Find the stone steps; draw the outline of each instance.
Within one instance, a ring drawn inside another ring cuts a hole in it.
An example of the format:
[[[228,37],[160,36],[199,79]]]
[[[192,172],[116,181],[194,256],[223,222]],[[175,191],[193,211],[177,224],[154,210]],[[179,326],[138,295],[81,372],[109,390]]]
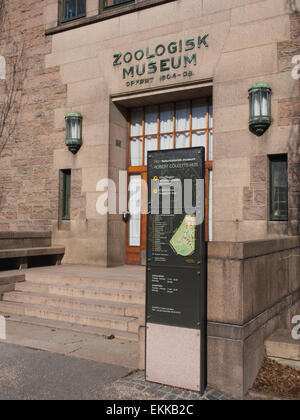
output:
[[[139,327],[137,318],[114,315],[102,314],[91,312],[87,312],[63,308],[47,307],[43,305],[30,304],[2,301],[0,304],[0,312],[5,315],[14,314],[57,321],[61,321],[76,324],[122,331],[126,331],[132,333],[138,333],[138,327]]]
[[[15,290],[15,285],[13,284],[3,284],[5,285],[0,285],[0,295],[2,295],[5,293],[11,292]],[[1,299],[1,296],[0,297]]]
[[[116,279],[115,274],[113,273],[105,275],[105,278],[98,277],[78,276],[55,274],[46,271],[42,272],[38,270],[36,271],[32,270],[28,270],[26,274],[26,280],[35,283],[50,283],[53,285],[67,285],[95,287],[132,291],[141,292],[145,293],[145,281],[140,281],[132,280],[131,276],[127,275],[123,275],[121,279]]]
[[[0,273],[0,295],[4,294],[5,293],[10,292],[15,290],[15,284],[19,282],[24,282],[25,280],[25,275],[21,274],[21,275],[12,274],[12,275],[5,273]]]
[[[51,294],[63,296],[96,299],[107,301],[145,305],[145,294],[140,292],[133,291],[103,288],[90,287],[86,286],[75,286],[46,283],[38,283],[26,281],[26,282],[17,284],[15,288],[16,291],[25,292],[33,292],[41,294]]]
[[[132,276],[130,268],[121,273],[114,270],[88,269],[85,276],[85,268],[67,267],[55,267],[35,268],[25,271],[26,279],[16,271],[10,273],[18,283],[4,284],[5,288],[2,301],[0,301],[0,314],[20,322],[31,323],[35,325],[50,326],[54,328],[69,329],[99,335],[113,336],[126,340],[137,342],[139,326],[143,324],[145,311],[145,284],[143,276]],[[5,272],[1,278],[5,281]]]
[[[265,342],[266,353],[268,357],[278,361],[280,363],[289,365],[293,367],[300,367],[300,339],[296,340],[292,338],[291,330],[285,329],[279,329],[274,332]]]
[[[0,285],[4,285],[16,283],[25,281],[25,275],[23,274],[8,274],[7,272],[3,273],[0,272]]]
[[[34,292],[27,292],[13,291],[15,292],[8,293],[4,296],[3,300],[7,302],[42,305],[49,307],[72,309],[88,312],[94,312],[121,316],[134,317],[139,318],[144,312],[144,306],[136,304],[122,303],[93,299],[77,298],[51,294],[42,294]]]
[[[91,326],[77,324],[54,320],[27,316],[23,315],[11,314],[8,317],[8,322],[17,322],[21,324],[28,325],[39,326],[53,329],[54,330],[64,330],[87,334],[104,337],[108,337],[112,335],[118,339],[127,341],[138,342],[138,336],[136,333],[132,333],[125,331],[116,330],[112,329],[95,327]]]
[[[129,268],[119,271],[111,269],[60,266],[56,267],[34,268],[25,271],[26,282],[23,275],[21,278],[16,270],[10,274],[21,282],[14,284],[5,284],[3,299],[0,303],[0,314],[18,322],[71,330],[105,336],[113,335],[117,338],[138,342],[139,326],[143,324],[145,312],[145,283],[143,275],[132,275],[133,271]]]

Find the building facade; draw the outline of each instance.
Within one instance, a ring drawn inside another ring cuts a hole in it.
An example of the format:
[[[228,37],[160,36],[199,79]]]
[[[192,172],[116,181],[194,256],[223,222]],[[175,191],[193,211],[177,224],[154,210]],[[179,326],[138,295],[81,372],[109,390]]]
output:
[[[53,243],[67,247],[63,263],[110,266],[144,263],[146,244],[145,192],[142,184],[147,172],[147,150],[202,146],[206,147],[206,238],[208,242],[208,379],[210,384],[234,393],[245,392],[251,385],[262,360],[264,338],[280,325],[287,325],[300,304],[300,265],[299,261],[300,201],[299,79],[297,66],[300,61],[299,16],[300,2],[291,0],[43,0],[10,0],[8,6],[9,21],[0,35],[1,54],[9,56],[16,40],[23,45],[26,70],[21,98],[22,102],[15,131],[0,154],[1,196],[0,231],[52,231]],[[271,125],[261,137],[249,130],[249,89],[260,81],[271,88]],[[66,116],[82,118],[82,145],[73,153],[66,145]],[[125,223],[122,214],[126,209],[131,194],[136,197],[141,209]],[[105,190],[108,186],[110,212],[103,211]],[[134,192],[127,196],[128,184]]]

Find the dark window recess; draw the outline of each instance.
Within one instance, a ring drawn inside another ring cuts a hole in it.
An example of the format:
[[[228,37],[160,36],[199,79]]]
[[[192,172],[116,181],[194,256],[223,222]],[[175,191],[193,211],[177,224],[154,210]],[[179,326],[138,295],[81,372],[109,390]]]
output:
[[[270,173],[270,221],[288,221],[288,168],[287,155],[274,155],[269,157]]]
[[[71,188],[71,170],[63,170],[62,173],[62,219],[65,220],[70,220],[70,208]]]
[[[134,0],[103,0],[103,7],[104,9],[111,8],[117,6],[123,5],[124,4],[133,3],[136,1]]]
[[[86,0],[63,0],[63,9],[62,18],[63,22],[64,22],[86,16]]]

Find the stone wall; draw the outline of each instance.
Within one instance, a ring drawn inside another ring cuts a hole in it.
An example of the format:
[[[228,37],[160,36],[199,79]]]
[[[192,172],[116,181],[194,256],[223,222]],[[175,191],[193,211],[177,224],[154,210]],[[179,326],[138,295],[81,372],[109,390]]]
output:
[[[253,384],[265,354],[264,340],[278,328],[292,329],[291,319],[295,315],[300,313],[300,237],[286,237],[278,240],[253,241],[242,243],[210,243],[208,249],[208,384],[224,390],[242,398]]]
[[[292,163],[296,158],[299,139],[299,120],[296,116],[299,99],[299,81],[292,78],[292,58],[299,53],[299,13],[294,13],[300,6],[294,2],[295,10],[289,2],[271,1],[262,1],[258,2],[244,2],[231,10],[232,21],[231,38],[232,51],[226,51],[228,70],[235,62],[237,70],[232,69],[231,78],[236,78],[231,82],[215,80],[214,106],[217,110],[216,119],[219,115],[219,102],[222,113],[220,121],[216,121],[214,178],[219,175],[220,189],[216,178],[214,196],[215,200],[214,213],[215,222],[214,240],[229,239],[233,241],[248,240],[291,234],[297,234],[299,215],[297,200],[294,196],[297,182]],[[268,154],[289,153],[289,223],[281,222],[270,222],[268,209],[269,197],[268,166]],[[247,100],[247,91],[255,81],[266,81],[272,88],[272,125],[262,138],[257,138],[248,132],[246,125],[246,119],[248,115]],[[271,29],[276,21],[275,15],[285,7],[289,13],[288,40],[280,41]],[[245,25],[243,39],[239,40],[235,37],[241,24]],[[221,174],[232,175],[226,182],[226,191],[222,186]],[[275,47],[272,53],[266,46],[262,47],[262,37],[270,48]],[[229,198],[231,196],[235,204],[234,209],[230,207]],[[236,51],[238,44],[244,46],[244,50]],[[271,31],[266,36],[267,25]],[[254,36],[255,28],[259,31]],[[228,122],[224,125],[225,116]],[[229,167],[224,167],[225,161]],[[232,2],[227,3],[233,6]],[[226,79],[231,77],[226,75]],[[218,198],[216,194],[223,198]],[[226,211],[221,211],[225,207]]]
[[[45,56],[51,52],[51,39],[45,37],[44,12],[44,2],[39,0],[9,0],[5,27],[0,29],[0,53],[8,57],[17,49],[19,52],[24,44],[24,55],[23,60],[26,73],[22,95],[22,107],[15,132],[0,156],[0,192],[1,196],[0,213],[0,230],[17,231],[31,231],[52,230],[52,224],[58,217],[58,186],[59,178],[53,162],[54,150],[58,147],[63,147],[64,141],[64,130],[55,130],[54,121],[55,110],[65,104],[67,93],[66,85],[61,82],[59,67],[45,68]],[[4,85],[0,79],[0,92]]]
[[[289,184],[289,228],[288,233],[291,235],[296,235],[300,233],[300,78],[298,84],[295,88],[297,95],[296,97],[288,97],[279,101],[279,126],[286,127],[298,126],[298,135],[290,142],[288,150]],[[292,71],[292,67],[296,64],[291,64],[294,56],[300,55],[300,14],[295,13],[290,16],[291,22],[291,37],[290,41],[278,44],[279,67],[281,71]]]

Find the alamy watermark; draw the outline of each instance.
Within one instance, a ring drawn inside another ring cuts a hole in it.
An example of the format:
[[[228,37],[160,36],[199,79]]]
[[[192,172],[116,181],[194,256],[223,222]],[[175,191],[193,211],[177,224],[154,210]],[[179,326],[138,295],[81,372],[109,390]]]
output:
[[[294,328],[292,330],[292,338],[295,340],[300,340],[300,315],[297,315],[293,317],[291,322],[293,323],[291,324],[296,324]]]
[[[139,175],[132,177],[128,184],[127,171],[120,171],[118,188],[113,179],[100,179],[96,186],[96,191],[101,192],[96,202],[96,210],[99,215],[114,214],[122,214],[129,210],[130,215],[149,214],[160,214],[164,215],[177,214],[196,214],[195,223],[197,225],[202,224],[204,220],[205,209],[204,200],[204,189],[205,187],[203,179],[181,179],[166,176],[158,178],[154,176],[149,186]],[[149,207],[147,201],[148,194],[148,188],[151,188],[150,201]]]
[[[294,64],[295,65],[292,70],[292,78],[295,80],[299,80],[300,78],[300,55],[295,55],[297,56],[293,56],[292,60],[292,64]]]
[[[0,340],[6,340],[6,320],[4,316],[0,316]]]

